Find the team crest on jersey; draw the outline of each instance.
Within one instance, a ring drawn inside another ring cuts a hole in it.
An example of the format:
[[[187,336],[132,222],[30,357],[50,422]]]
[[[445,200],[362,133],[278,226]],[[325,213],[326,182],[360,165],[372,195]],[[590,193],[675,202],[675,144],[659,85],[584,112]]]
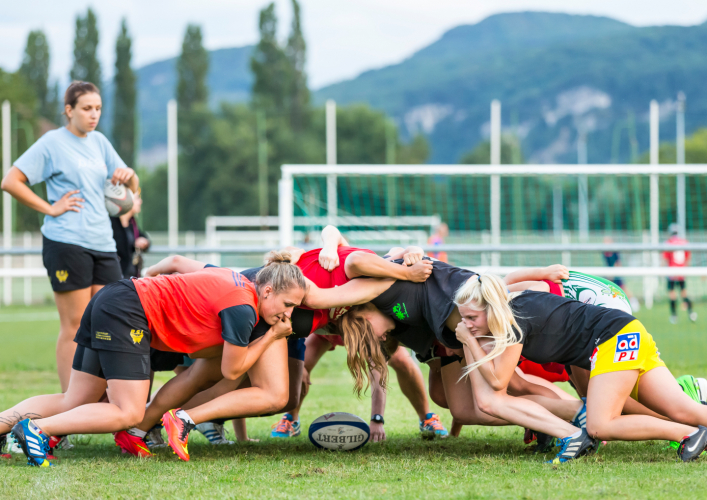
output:
[[[140,344],[141,340],[142,340],[144,335],[144,331],[142,330],[137,330],[131,329],[130,335],[132,339],[134,344]]]
[[[60,283],[65,283],[68,278],[69,273],[65,270],[60,270],[55,272],[55,274]]]
[[[636,361],[638,358],[638,354],[640,346],[640,332],[635,332],[618,335],[617,340],[614,362]]]
[[[393,312],[397,319],[401,321],[409,317],[404,303],[398,303],[397,305],[393,307]]]

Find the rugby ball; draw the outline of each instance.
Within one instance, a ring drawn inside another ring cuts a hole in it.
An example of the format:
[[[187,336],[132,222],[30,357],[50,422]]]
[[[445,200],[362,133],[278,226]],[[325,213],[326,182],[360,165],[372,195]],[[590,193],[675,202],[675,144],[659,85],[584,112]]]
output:
[[[350,451],[358,449],[362,447],[368,442],[370,435],[370,429],[368,424],[358,416],[349,413],[341,412],[327,413],[313,421],[309,428],[309,439],[316,447],[324,449]]]
[[[120,184],[114,185],[109,178],[105,182],[104,187],[105,205],[108,212],[111,217],[116,217],[124,214],[133,208],[133,199],[132,192],[123,185]]]

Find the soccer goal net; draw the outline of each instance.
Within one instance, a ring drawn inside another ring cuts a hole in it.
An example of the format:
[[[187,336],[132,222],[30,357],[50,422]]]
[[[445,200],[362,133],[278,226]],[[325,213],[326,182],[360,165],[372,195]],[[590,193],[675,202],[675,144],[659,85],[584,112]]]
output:
[[[649,302],[659,290],[659,280],[675,274],[663,258],[663,251],[690,252],[689,267],[681,271],[696,294],[704,295],[707,264],[707,165],[283,165],[279,190],[279,235],[281,244],[306,244],[314,233],[328,223],[337,224],[353,245],[367,245],[383,252],[386,246],[416,244],[435,233],[430,221],[447,224],[448,234],[436,239],[436,245],[420,245],[431,251],[445,251],[451,264],[502,273],[518,267],[562,263],[572,268],[611,278],[618,276],[627,277],[639,295],[644,294]],[[675,230],[688,243],[677,246],[666,243]],[[621,270],[608,267],[618,260]],[[408,237],[418,230],[417,237]]]

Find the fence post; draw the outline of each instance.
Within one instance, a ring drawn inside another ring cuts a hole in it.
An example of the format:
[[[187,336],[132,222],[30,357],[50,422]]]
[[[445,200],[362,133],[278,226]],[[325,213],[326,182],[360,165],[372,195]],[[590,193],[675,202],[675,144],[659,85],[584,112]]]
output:
[[[496,245],[500,244],[501,222],[500,210],[501,196],[501,186],[500,175],[496,174],[492,174],[490,178],[490,213],[491,239],[492,244]],[[490,163],[493,165],[501,165],[501,102],[494,99],[491,103],[490,136]],[[495,251],[492,255],[492,266],[496,267],[500,266],[500,254]]]
[[[336,103],[333,99],[326,100],[326,160],[328,165],[337,165],[337,136],[336,113]],[[334,224],[334,218],[336,217],[338,204],[337,195],[337,176],[330,173],[327,177],[327,213],[330,224]]]
[[[677,164],[685,164],[685,94],[679,91],[678,95],[676,119],[676,140]],[[677,191],[676,195],[677,207],[677,222],[679,226],[680,236],[685,238],[686,232],[686,205],[685,178],[685,174],[678,174],[676,186]]]
[[[279,235],[281,248],[288,246],[292,246],[294,243],[294,192],[293,180],[291,174],[285,172],[283,167],[282,177],[278,184],[278,188],[279,194],[278,198],[279,204]]]
[[[30,306],[32,303],[32,277],[24,277],[24,302],[25,306]],[[23,247],[27,250],[31,248],[32,244],[32,233],[25,231],[23,234]],[[24,254],[24,269],[31,269],[31,264],[32,258],[30,254]]]
[[[10,171],[12,159],[11,156],[12,149],[11,142],[11,106],[9,101],[5,100],[2,105],[2,163],[3,177]],[[12,199],[9,193],[3,191],[3,247],[9,249],[12,245]],[[12,278],[6,276],[3,281],[3,301],[5,305],[11,305],[12,301]],[[3,258],[3,264],[5,268],[10,268],[12,263],[11,255],[5,255]]]
[[[652,244],[659,244],[659,179],[658,174],[650,174],[650,236]],[[656,100],[650,101],[650,162],[653,166],[659,164],[659,106]],[[659,266],[659,255],[657,251],[653,251],[651,257],[651,264],[654,268]],[[653,290],[657,290],[657,278],[651,278],[651,307]]]
[[[178,244],[178,128],[177,105],[177,101],[173,99],[168,102],[167,108],[168,122],[168,243],[170,247],[176,247]]]

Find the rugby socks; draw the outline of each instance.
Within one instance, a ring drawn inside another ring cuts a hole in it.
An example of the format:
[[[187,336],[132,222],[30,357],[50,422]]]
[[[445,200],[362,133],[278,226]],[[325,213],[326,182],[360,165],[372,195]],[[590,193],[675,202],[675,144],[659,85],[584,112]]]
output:
[[[687,297],[685,297],[684,299],[683,297],[683,302],[687,305],[688,313],[691,313],[692,311],[692,304],[691,300]]]
[[[175,415],[179,418],[184,420],[188,423],[192,425],[196,425],[192,419],[185,411],[181,409],[177,411]]]
[[[672,316],[676,316],[676,300],[670,300],[670,311]]]
[[[580,437],[582,433],[582,430],[580,430],[569,436],[570,439],[574,439]]]
[[[144,439],[147,434],[148,433],[137,428],[131,428],[126,431],[127,433],[131,435],[139,438]]]

